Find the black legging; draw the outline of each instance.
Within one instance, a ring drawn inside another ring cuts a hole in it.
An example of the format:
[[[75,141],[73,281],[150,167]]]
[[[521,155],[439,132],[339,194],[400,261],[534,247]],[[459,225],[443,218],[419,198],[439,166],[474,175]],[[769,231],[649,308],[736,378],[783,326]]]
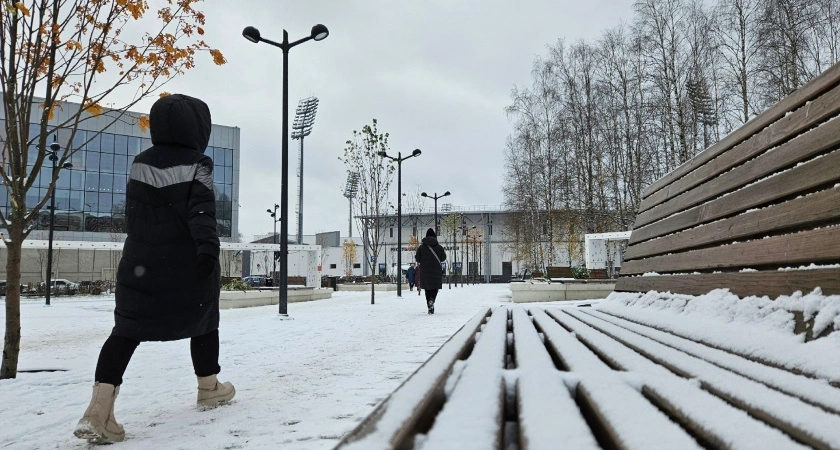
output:
[[[425,289],[425,294],[427,302],[430,301],[434,302],[438,293],[438,289],[430,290],[432,289]]]
[[[111,335],[104,343],[99,356],[95,373],[95,381],[119,386],[124,382],[122,378],[133,354],[140,342],[127,337]],[[220,367],[218,363],[219,351],[219,338],[218,329],[207,334],[191,338],[190,343],[191,356],[195,374],[200,377],[214,375],[220,373]]]

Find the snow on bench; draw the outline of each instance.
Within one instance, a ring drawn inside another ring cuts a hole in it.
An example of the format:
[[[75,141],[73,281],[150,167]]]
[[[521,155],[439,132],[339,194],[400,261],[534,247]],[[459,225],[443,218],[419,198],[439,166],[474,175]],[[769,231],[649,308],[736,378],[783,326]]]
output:
[[[763,364],[736,354],[590,308],[500,307],[480,312],[338,444],[338,449],[435,449],[444,448],[553,449],[560,448],[678,449],[696,448],[838,448],[840,444],[840,391],[822,378]]]

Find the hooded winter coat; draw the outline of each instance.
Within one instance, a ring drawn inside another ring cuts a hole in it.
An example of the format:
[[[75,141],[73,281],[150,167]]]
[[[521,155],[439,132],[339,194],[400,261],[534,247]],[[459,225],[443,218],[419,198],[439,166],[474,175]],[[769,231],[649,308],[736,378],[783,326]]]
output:
[[[213,186],[213,161],[203,153],[207,147],[211,130],[211,117],[209,109],[201,100],[178,94],[160,98],[150,109],[151,147],[137,155],[132,163],[127,190],[126,208],[127,236],[117,274],[115,325],[112,334],[142,341],[167,341],[203,335],[219,328],[220,268],[218,262],[220,247],[217,230],[215,197]],[[203,253],[217,261],[212,276],[201,280],[194,269],[198,256]]]
[[[418,248],[415,255],[415,260],[419,263],[420,269],[419,285],[424,289],[429,290],[437,290],[442,288],[442,284],[443,270],[440,262],[445,261],[446,255],[443,247],[439,245],[437,238],[433,230],[429,229],[426,236],[422,239],[421,244]],[[436,253],[437,259],[435,256],[432,252]]]

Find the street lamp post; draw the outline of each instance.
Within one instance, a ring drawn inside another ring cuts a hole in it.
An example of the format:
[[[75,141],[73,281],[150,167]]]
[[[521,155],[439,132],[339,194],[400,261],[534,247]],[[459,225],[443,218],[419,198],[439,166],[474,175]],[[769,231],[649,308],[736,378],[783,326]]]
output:
[[[279,315],[288,315],[287,311],[288,291],[288,220],[284,220],[288,217],[288,140],[289,136],[288,111],[288,53],[291,48],[309,40],[319,41],[325,39],[329,34],[328,28],[320,23],[312,27],[310,35],[293,42],[289,42],[287,30],[283,29],[283,41],[279,43],[261,37],[259,30],[251,26],[246,27],[242,33],[245,38],[254,43],[264,42],[280,48],[283,52],[282,135],[281,166],[281,229],[280,233],[283,237],[280,241],[281,247],[280,251],[279,296]]]
[[[273,233],[273,243],[276,244],[278,243],[277,231],[276,226],[277,222],[281,221],[281,218],[277,218],[277,210],[280,206],[278,204],[274,204],[274,211],[267,209],[267,213],[268,212],[272,218],[274,230]],[[273,283],[275,278],[276,268],[276,258],[272,252],[273,266],[272,274],[271,278]]]
[[[397,245],[398,249],[397,256],[398,273],[397,292],[397,296],[401,297],[402,274],[401,271],[401,255],[402,251],[401,242],[401,231],[402,227],[401,218],[401,199],[402,195],[401,188],[401,162],[407,159],[421,155],[421,150],[415,148],[411,154],[405,157],[402,157],[400,152],[398,152],[397,157],[392,157],[383,151],[378,153],[381,157],[385,157],[397,162],[398,168],[398,191],[397,195],[398,199],[397,214],[398,227]]]
[[[54,223],[55,199],[55,184],[51,194],[49,210],[50,209],[48,240],[47,269],[45,299],[45,303],[48,307],[50,304],[51,292],[52,250]],[[57,153],[60,149],[60,145],[54,141],[50,146],[50,150],[47,150],[48,157],[52,164],[52,176],[55,180],[55,172],[57,168],[56,164],[58,159]],[[61,167],[65,169],[73,168],[71,163],[64,163]]]
[[[451,195],[449,191],[447,191],[443,194],[439,196],[435,193],[432,197],[425,192],[421,192],[422,197],[432,198],[434,201],[434,223],[435,233],[437,234],[439,233],[438,228],[438,214],[437,203],[438,199]]]

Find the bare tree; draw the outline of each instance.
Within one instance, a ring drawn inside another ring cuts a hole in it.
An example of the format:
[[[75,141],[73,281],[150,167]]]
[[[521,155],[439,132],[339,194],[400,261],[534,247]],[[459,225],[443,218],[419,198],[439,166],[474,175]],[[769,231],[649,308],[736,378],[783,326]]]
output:
[[[376,119],[372,119],[372,125],[365,125],[361,132],[354,130],[352,138],[346,142],[344,156],[339,158],[343,161],[349,174],[355,172],[359,174],[358,194],[354,200],[359,214],[359,229],[363,230],[365,246],[371,256],[365,263],[369,264],[372,273],[376,273],[374,265],[379,256],[384,236],[384,230],[388,223],[385,217],[392,205],[388,202],[388,192],[394,176],[395,169],[391,160],[381,157],[380,153],[389,151],[388,141],[389,133],[379,133]],[[371,289],[371,304],[375,304],[375,290],[372,282]]]
[[[345,269],[345,275],[350,278],[353,274],[353,267],[357,259],[357,248],[356,243],[348,239],[342,245],[342,255],[344,263]]]

